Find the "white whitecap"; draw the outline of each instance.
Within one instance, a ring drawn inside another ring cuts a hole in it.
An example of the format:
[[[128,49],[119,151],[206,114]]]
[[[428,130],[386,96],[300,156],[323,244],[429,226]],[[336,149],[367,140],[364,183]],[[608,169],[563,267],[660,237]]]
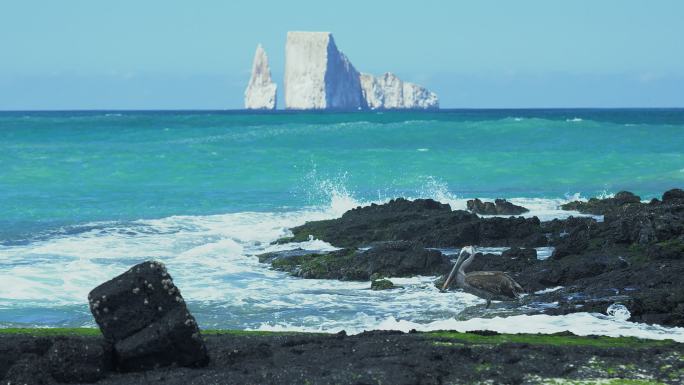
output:
[[[610,317],[615,318],[613,319],[624,321],[628,320],[631,316],[631,314],[626,306],[618,303],[614,303],[609,306],[606,311],[606,314]]]
[[[357,334],[367,330],[396,330],[406,332],[413,330],[425,332],[443,330],[462,332],[481,330],[488,330],[503,333],[518,334],[522,333],[529,334],[548,334],[568,331],[580,336],[599,335],[614,337],[634,337],[646,339],[662,340],[671,339],[678,342],[684,342],[684,328],[678,327],[668,327],[631,322],[591,313],[571,313],[573,314],[555,316],[543,314],[531,315],[517,315],[505,317],[479,318],[473,318],[465,320],[446,319],[429,322],[418,322],[390,317],[383,319],[365,319],[365,327],[345,328],[341,325],[333,328],[317,327],[307,327],[290,324],[263,324],[254,330],[276,331],[328,332],[333,333],[343,330],[350,334]]]

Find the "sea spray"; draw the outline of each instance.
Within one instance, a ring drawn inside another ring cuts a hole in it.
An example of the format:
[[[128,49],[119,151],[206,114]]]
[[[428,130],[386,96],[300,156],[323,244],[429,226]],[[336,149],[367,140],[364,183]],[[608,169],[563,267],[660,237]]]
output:
[[[410,322],[429,323],[461,316],[466,308],[480,305],[482,300],[465,293],[439,294],[433,284],[435,276],[393,280],[404,288],[388,293],[370,292],[368,282],[349,282],[297,279],[260,264],[255,256],[260,253],[298,248],[314,251],[329,251],[337,249],[324,241],[313,239],[301,243],[282,245],[270,243],[289,234],[288,229],[308,221],[334,218],[351,208],[372,203],[356,200],[341,181],[341,179],[316,181],[318,199],[326,203],[301,210],[274,212],[248,212],[203,216],[180,216],[128,222],[102,222],[81,225],[76,231],[62,231],[27,243],[0,247],[0,279],[10,284],[0,287],[0,324],[34,326],[92,326],[92,320],[83,309],[83,298],[96,282],[104,281],[124,271],[132,265],[151,258],[165,262],[173,272],[201,326],[212,328],[256,328],[282,324],[318,330],[360,330],[377,327],[378,321],[392,317]],[[447,185],[433,178],[426,178],[425,187],[417,197],[435,198],[454,205],[459,198],[450,193]],[[560,202],[555,200],[534,200],[533,212],[547,211]],[[552,251],[539,249],[542,258]],[[505,249],[501,248],[484,251],[499,253]],[[60,318],[54,318],[55,310],[59,312]]]
[[[448,111],[433,113],[288,114],[250,115],[228,112],[116,112],[0,113],[0,165],[0,282],[0,326],[93,326],[83,301],[92,286],[152,257],[167,262],[203,327],[245,329],[270,325],[313,330],[364,330],[391,319],[423,325],[469,317],[520,316],[505,310],[480,311],[482,300],[464,293],[438,295],[430,277],[420,277],[389,293],[370,292],[369,283],[295,279],[258,262],[257,253],[300,247],[311,251],[335,249],[331,245],[316,239],[298,244],[271,246],[271,241],[290,235],[289,228],[311,221],[338,217],[355,206],[386,202],[395,197],[432,198],[451,205],[454,210],[465,209],[467,200],[503,198],[532,210],[524,215],[545,220],[579,214],[557,209],[564,202],[629,189],[649,200],[681,181],[684,115],[681,111],[517,111]],[[603,333],[604,328],[592,320],[586,332]],[[556,327],[568,316],[557,316]],[[650,326],[625,324],[637,329]]]

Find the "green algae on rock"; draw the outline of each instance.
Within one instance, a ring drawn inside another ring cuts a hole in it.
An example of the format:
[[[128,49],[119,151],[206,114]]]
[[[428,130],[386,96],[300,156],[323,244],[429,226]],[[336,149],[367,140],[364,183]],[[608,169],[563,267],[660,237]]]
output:
[[[144,373],[118,372],[103,366],[105,378],[93,383],[138,385],[162,382],[167,385],[183,385],[190,382],[232,384],[258,383],[263,384],[390,384],[405,385],[418,383],[431,384],[457,383],[462,384],[492,383],[627,384],[635,385],[680,383],[684,378],[684,345],[671,341],[642,340],[634,338],[582,337],[566,333],[550,335],[524,335],[477,332],[464,333],[448,331],[406,333],[385,331],[377,331],[348,336],[343,332],[337,334],[224,330],[202,330],[212,363],[207,367],[192,369],[177,367],[156,368]],[[52,329],[53,334],[46,334],[43,329],[5,329],[0,335],[0,378],[9,381],[25,379],[33,373],[32,383],[55,383],[50,370],[38,370],[48,357],[51,347],[59,341],[86,342],[87,344],[70,344],[76,347],[97,344],[104,340],[101,336],[79,336],[74,333],[93,333],[82,329]],[[63,371],[70,373],[80,362],[64,362]],[[32,335],[33,330],[43,334]]]
[[[396,287],[393,283],[393,282],[387,279],[380,279],[376,280],[371,281],[371,290],[387,290],[396,288]]]

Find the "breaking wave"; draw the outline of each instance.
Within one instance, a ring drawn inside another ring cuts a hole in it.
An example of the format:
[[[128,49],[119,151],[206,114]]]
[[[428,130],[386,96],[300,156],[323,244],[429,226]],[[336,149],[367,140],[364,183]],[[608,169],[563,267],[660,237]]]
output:
[[[21,243],[0,245],[0,326],[95,326],[86,306],[87,294],[95,285],[123,272],[132,265],[152,258],[165,262],[202,327],[265,330],[347,331],[358,332],[371,329],[422,330],[450,329],[461,330],[488,329],[504,332],[549,332],[569,330],[579,334],[632,335],[647,338],[672,338],[684,340],[684,330],[636,324],[606,316],[581,313],[564,316],[526,316],[509,309],[491,309],[484,313],[483,300],[466,293],[441,294],[432,283],[436,277],[417,277],[392,280],[403,288],[387,292],[370,291],[368,282],[346,282],[330,280],[302,280],[270,269],[254,257],[260,253],[298,248],[309,250],[335,250],[329,243],[314,239],[297,244],[275,245],[270,242],[289,234],[288,229],[309,221],[335,218],[355,206],[386,202],[392,197],[379,197],[371,202],[358,199],[346,188],[342,179],[313,181],[318,199],[325,197],[327,204],[289,211],[269,212],[246,212],[200,216],[179,216],[127,222],[100,222],[80,225]],[[463,209],[467,199],[451,193],[447,185],[434,178],[426,178],[424,188],[412,198],[432,198],[451,205],[453,209]],[[558,210],[559,204],[580,197],[570,196],[565,199],[516,198],[510,201],[531,208],[530,214],[547,218],[569,214]],[[545,256],[551,251],[541,250]]]

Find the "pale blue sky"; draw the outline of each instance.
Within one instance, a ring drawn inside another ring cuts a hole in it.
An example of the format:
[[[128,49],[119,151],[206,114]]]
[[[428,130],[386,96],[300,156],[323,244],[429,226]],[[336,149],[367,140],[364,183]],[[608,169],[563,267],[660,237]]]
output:
[[[406,80],[418,82],[437,92],[444,107],[684,107],[684,1],[573,0],[371,1],[267,1],[79,0],[0,0],[0,109],[209,109],[240,108],[255,46],[261,41],[269,56],[274,77],[282,89],[285,38],[287,30],[320,30],[333,32],[339,47],[361,71],[379,74],[391,70]]]

